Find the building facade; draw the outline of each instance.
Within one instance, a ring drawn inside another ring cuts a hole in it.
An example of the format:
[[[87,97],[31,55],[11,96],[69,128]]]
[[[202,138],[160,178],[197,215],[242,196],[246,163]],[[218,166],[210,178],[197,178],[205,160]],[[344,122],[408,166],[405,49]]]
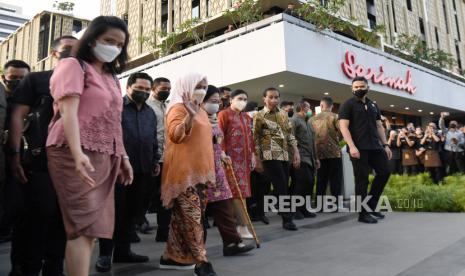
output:
[[[28,63],[33,71],[37,71],[48,70],[54,67],[54,59],[50,57],[51,44],[55,38],[65,35],[74,35],[83,29],[88,25],[89,21],[84,19],[76,18],[70,15],[47,11],[43,11],[24,24],[0,43],[0,64],[5,64],[8,60],[15,59],[19,59]]]
[[[465,67],[465,1],[461,0],[347,0],[340,12],[341,17],[354,19],[358,23],[370,28],[376,25],[384,25],[386,30],[382,44],[390,46],[396,45],[397,40],[402,34],[419,36],[429,48],[440,49],[451,54],[457,60],[457,64],[453,70],[458,73],[464,71]],[[210,32],[215,32],[226,27],[230,22],[218,18],[223,12],[231,7],[237,0],[101,0],[101,14],[106,15],[115,15],[121,17],[127,22],[130,33],[133,38],[129,47],[129,53],[133,62],[137,65],[143,64],[154,57],[149,54],[152,50],[136,38],[151,36],[154,31],[163,31],[170,32],[186,20],[197,17],[202,18],[208,18],[211,22],[209,28]],[[277,0],[262,0],[263,11],[285,9],[289,2],[299,3],[295,0],[284,1]],[[159,37],[153,39],[160,41]]]
[[[340,12],[343,17],[352,18],[369,28],[381,24],[386,26],[386,33],[381,39],[381,47],[373,47],[359,42],[343,34],[317,30],[315,26],[298,18],[279,12],[286,8],[288,1],[261,0],[268,17],[258,22],[224,33],[230,22],[221,13],[233,4],[229,1],[208,1],[152,0],[140,1],[102,0],[102,13],[120,16],[126,20],[133,38],[129,48],[132,64],[129,70],[121,75],[123,88],[130,73],[143,71],[154,77],[166,77],[173,80],[186,73],[193,71],[204,73],[211,84],[247,90],[250,99],[262,103],[261,94],[264,88],[274,86],[281,90],[282,100],[297,101],[303,97],[314,99],[316,104],[324,95],[329,95],[339,104],[352,96],[350,87],[351,79],[358,75],[369,79],[371,100],[375,100],[393,125],[402,126],[409,122],[419,125],[436,119],[440,112],[447,111],[457,118],[465,120],[465,79],[458,74],[464,64],[465,4],[463,0],[347,0],[344,7]],[[209,17],[208,31],[217,34],[204,42],[179,48],[176,52],[162,57],[154,56],[138,38],[146,32],[161,29],[172,30],[181,22],[194,16]],[[439,49],[451,54],[460,62],[450,71],[431,70],[423,65],[411,62],[385,51],[389,47],[393,47],[401,34],[416,35],[430,48]]]
[[[0,2],[0,42],[2,41],[11,34],[23,25],[23,24],[29,20],[29,17],[22,15],[22,8],[20,7],[3,3]]]

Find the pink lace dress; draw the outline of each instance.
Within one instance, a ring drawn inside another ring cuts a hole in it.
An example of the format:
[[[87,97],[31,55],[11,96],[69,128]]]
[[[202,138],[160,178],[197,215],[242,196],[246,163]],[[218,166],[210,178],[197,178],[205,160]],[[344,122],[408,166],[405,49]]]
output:
[[[114,186],[119,170],[121,155],[125,154],[122,137],[121,116],[123,102],[119,83],[110,73],[99,74],[91,64],[84,63],[85,72],[76,58],[67,58],[60,61],[53,73],[50,83],[52,97],[54,98],[54,117],[49,127],[49,135],[47,141],[47,152],[50,172],[57,194],[68,238],[72,239],[83,235],[98,238],[112,238],[114,227]],[[95,172],[88,172],[95,182],[94,187],[83,183],[75,171],[75,164],[64,133],[63,122],[59,112],[60,100],[66,97],[79,97],[78,117],[81,146],[95,168]]]

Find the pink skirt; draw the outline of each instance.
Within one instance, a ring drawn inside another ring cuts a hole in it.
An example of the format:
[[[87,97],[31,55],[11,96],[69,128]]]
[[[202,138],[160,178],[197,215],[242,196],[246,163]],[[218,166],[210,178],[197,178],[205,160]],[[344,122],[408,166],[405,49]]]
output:
[[[73,239],[83,236],[94,238],[103,238],[112,239],[113,235],[115,218],[114,193],[114,188],[117,177],[119,171],[120,157],[110,155],[86,150],[83,152],[89,157],[91,164],[95,167],[95,172],[89,172],[90,177],[96,182],[92,187],[82,181],[75,171],[75,162],[68,147],[48,147],[47,152],[49,170],[57,195],[68,239]]]

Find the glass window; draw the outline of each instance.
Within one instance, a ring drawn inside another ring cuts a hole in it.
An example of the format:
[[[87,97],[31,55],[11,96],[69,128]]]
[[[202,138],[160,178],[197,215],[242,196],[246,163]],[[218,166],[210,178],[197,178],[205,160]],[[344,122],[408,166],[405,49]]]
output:
[[[411,0],[407,0],[407,7],[409,11],[410,11],[414,10],[412,8],[412,4]]]
[[[200,0],[196,0],[192,1],[192,19],[196,18],[200,18]]]

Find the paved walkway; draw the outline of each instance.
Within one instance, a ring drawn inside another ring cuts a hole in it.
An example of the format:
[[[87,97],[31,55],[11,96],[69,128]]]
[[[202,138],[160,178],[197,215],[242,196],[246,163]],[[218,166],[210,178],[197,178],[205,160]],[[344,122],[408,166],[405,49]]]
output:
[[[256,223],[256,227],[262,242],[262,247],[253,251],[246,256],[236,257],[223,257],[221,242],[217,229],[213,228],[208,231],[207,251],[217,273],[222,276],[232,275],[269,276],[334,276],[338,275],[351,276],[465,276],[465,214],[443,213],[392,213],[387,215],[386,219],[375,225],[359,224],[353,214],[319,214],[317,218],[297,221],[300,228],[296,233],[282,230],[279,217],[271,216],[271,225]],[[164,271],[158,269],[158,260],[163,250],[163,244],[154,242],[154,235],[141,235],[142,242],[132,246],[135,252],[149,255],[150,263],[140,265],[122,264],[115,265],[111,273],[101,274],[92,271],[91,275],[134,276],[132,275],[151,276],[157,275],[176,276],[192,275],[192,272]],[[9,268],[9,244],[0,244],[0,276],[6,275]]]

